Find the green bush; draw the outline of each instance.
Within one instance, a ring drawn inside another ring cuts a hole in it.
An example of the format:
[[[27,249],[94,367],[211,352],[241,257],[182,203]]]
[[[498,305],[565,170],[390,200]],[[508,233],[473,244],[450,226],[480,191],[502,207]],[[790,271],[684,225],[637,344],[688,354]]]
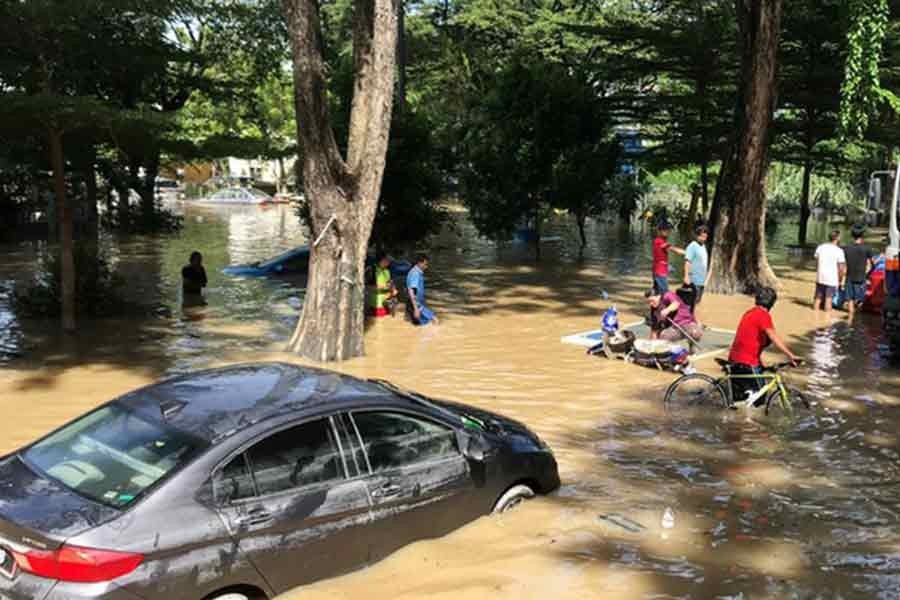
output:
[[[76,309],[78,313],[93,316],[107,315],[122,312],[126,306],[121,294],[123,281],[110,266],[109,262],[96,245],[77,243],[74,249],[76,280]],[[16,304],[27,316],[60,316],[62,309],[62,296],[61,275],[62,265],[58,247],[52,253],[48,253],[39,259],[38,270],[31,284],[24,291],[16,293]]]

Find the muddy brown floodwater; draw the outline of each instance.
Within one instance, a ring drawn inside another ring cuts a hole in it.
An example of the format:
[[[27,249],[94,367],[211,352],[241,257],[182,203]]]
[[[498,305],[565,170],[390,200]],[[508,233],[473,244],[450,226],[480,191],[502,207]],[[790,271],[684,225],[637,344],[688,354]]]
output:
[[[349,374],[385,378],[427,394],[478,405],[524,420],[555,448],[563,483],[561,490],[499,517],[485,517],[448,536],[411,545],[373,567],[288,594],[286,599],[682,598],[900,598],[900,463],[898,459],[898,372],[881,354],[878,319],[867,315],[849,324],[843,314],[831,323],[812,314],[809,298],[813,276],[808,263],[788,260],[777,248],[794,233],[788,225],[770,243],[785,288],[773,313],[779,329],[808,361],[793,377],[815,404],[793,420],[776,422],[732,412],[678,417],[662,411],[662,392],[674,376],[586,355],[581,348],[560,344],[560,337],[595,327],[603,310],[614,301],[626,322],[640,314],[647,269],[647,235],[595,224],[583,259],[578,259],[572,235],[559,224],[560,242],[547,244],[537,265],[523,248],[496,246],[478,238],[460,214],[457,232],[447,232],[432,243],[431,303],[442,318],[441,326],[416,330],[401,319],[383,319],[367,328],[367,356],[334,367]],[[135,295],[159,303],[155,315],[85,322],[77,340],[58,337],[54,324],[19,319],[8,300],[12,288],[29,278],[35,255],[31,245],[7,246],[0,257],[0,352],[6,357],[0,376],[0,445],[6,452],[104,400],[169,373],[242,360],[297,360],[281,352],[303,295],[290,281],[232,280],[218,273],[227,263],[257,260],[302,242],[304,235],[286,209],[208,212],[188,207],[185,232],[169,239],[106,241]],[[210,275],[209,306],[182,310],[178,304],[178,268],[195,246],[205,252]],[[709,295],[700,309],[704,322],[732,329],[750,299]],[[660,525],[667,507],[675,513],[674,528]],[[701,371],[715,372],[712,362],[701,362]]]

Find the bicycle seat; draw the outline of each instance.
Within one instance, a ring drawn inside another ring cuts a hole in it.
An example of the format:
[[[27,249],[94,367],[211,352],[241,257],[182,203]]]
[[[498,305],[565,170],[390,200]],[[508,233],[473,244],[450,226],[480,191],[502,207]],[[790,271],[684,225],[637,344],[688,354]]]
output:
[[[729,361],[721,358],[715,358],[715,362],[727,373],[730,372],[731,364]]]

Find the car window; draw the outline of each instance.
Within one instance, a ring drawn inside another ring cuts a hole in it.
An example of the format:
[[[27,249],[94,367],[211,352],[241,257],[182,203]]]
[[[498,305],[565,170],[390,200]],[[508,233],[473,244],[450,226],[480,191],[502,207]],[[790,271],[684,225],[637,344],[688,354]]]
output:
[[[376,472],[449,457],[459,454],[456,446],[455,433],[451,428],[423,419],[401,413],[383,412],[354,412],[352,416],[361,435],[372,470]]]
[[[296,272],[308,270],[309,260],[309,255],[303,254],[291,258],[283,262],[284,268],[287,271]]]
[[[255,493],[253,482],[245,456],[241,454],[233,459],[224,467],[217,472],[214,478],[214,494],[217,501],[222,502],[233,501],[253,497]]]
[[[174,429],[162,422],[150,419],[119,404],[110,404],[69,424],[25,451],[23,456],[27,462],[82,495],[115,507],[124,507],[150,487],[168,476],[206,448],[206,442]]]
[[[340,457],[331,428],[326,420],[316,420],[276,433],[253,446],[247,452],[260,496],[306,485],[327,482],[344,478]]]
[[[334,422],[340,437],[340,441],[346,461],[349,477],[355,477],[368,472],[366,465],[365,458],[361,451],[358,440],[349,421],[345,415],[338,415],[334,417]]]

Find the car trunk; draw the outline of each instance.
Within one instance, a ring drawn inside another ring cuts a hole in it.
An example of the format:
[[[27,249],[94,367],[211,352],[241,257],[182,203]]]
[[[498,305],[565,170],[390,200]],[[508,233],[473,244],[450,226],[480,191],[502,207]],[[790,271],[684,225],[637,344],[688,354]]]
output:
[[[12,552],[46,551],[58,549],[66,539],[117,516],[120,511],[84,498],[54,481],[38,474],[24,463],[18,455],[12,455],[0,460],[0,598],[13,600],[42,599],[55,585],[55,580],[38,577],[24,572],[15,565]]]
[[[52,480],[37,473],[24,463],[18,455],[12,455],[0,461],[0,535],[12,542],[27,544],[37,542],[36,548],[49,549],[60,544],[66,539],[118,516],[119,510],[88,499]]]

